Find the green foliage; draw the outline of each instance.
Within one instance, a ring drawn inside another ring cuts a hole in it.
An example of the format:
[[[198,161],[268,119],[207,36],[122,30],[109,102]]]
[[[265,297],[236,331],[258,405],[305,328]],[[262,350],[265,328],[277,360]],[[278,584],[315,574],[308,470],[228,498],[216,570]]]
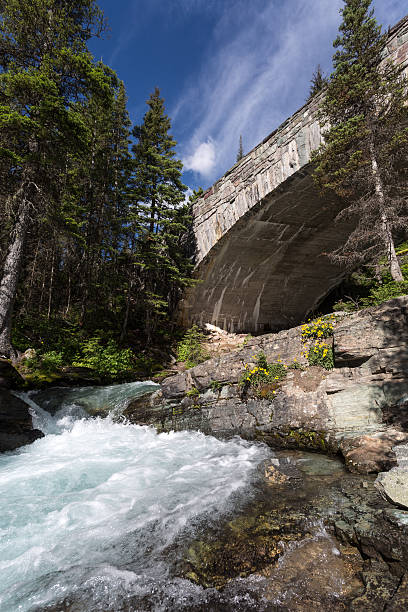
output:
[[[104,377],[110,377],[114,378],[121,377],[126,377],[134,368],[134,360],[132,351],[129,349],[122,349],[118,347],[114,340],[110,340],[104,345],[100,337],[95,337],[86,340],[80,345],[77,357],[72,364],[73,366],[90,368]]]
[[[310,322],[306,323],[302,325],[302,341],[313,339],[327,338],[333,335],[334,325],[335,319],[335,315],[329,315],[325,317],[320,317]]]
[[[134,259],[140,279],[139,285],[143,288],[138,297],[145,312],[145,324],[148,342],[159,325],[168,325],[169,315],[173,312],[184,288],[192,284],[191,275],[193,266],[188,256],[185,238],[191,224],[190,205],[184,202],[186,186],[181,182],[182,162],[175,158],[175,141],[170,133],[171,125],[169,117],[165,114],[164,101],[160,96],[160,92],[157,87],[147,102],[149,108],[141,125],[134,127],[133,132],[136,142],[132,149],[134,156],[131,163],[132,171],[130,182],[131,194],[135,203],[130,216],[130,230],[139,237],[135,246]]]
[[[389,269],[384,267],[384,260],[378,262],[376,275],[372,268],[362,269],[352,274],[345,282],[343,291],[348,294],[343,298],[334,304],[334,310],[343,310],[347,312],[352,312],[359,309],[378,305],[388,300],[408,294],[408,262],[405,254],[406,242],[399,247],[398,251],[401,255],[400,262],[401,271],[404,277],[404,281],[400,282],[393,282]]]
[[[177,360],[185,363],[186,367],[190,368],[195,366],[209,358],[208,354],[205,350],[202,345],[205,339],[205,335],[200,331],[197,325],[195,325],[187,331],[177,347]]]
[[[288,368],[294,370],[305,370],[305,368],[302,364],[297,361],[297,358],[295,358],[293,362],[290,364],[289,364]]]
[[[242,135],[240,135],[239,142],[239,147],[236,158],[236,162],[238,162],[242,159],[244,155],[243,150],[243,144]]]
[[[220,391],[224,385],[222,382],[216,380],[212,380],[214,381],[211,381],[210,386],[211,390],[214,392]]]
[[[279,382],[286,376],[287,368],[281,361],[268,363],[264,353],[260,352],[255,358],[256,365],[252,368],[246,363],[245,370],[241,376],[238,384],[244,392],[251,390],[257,397],[261,398],[272,399],[279,387]]]
[[[391,281],[371,289],[368,297],[360,299],[362,307],[366,307],[378,305],[388,300],[408,294],[408,281],[397,282]]]
[[[357,304],[353,301],[349,301],[339,300],[334,305],[333,309],[336,311],[340,311],[350,313],[354,312],[359,309],[358,308]]]
[[[193,387],[188,391],[186,393],[186,397],[193,398],[198,397],[200,393],[199,394],[199,390],[195,387]]]
[[[310,89],[309,94],[309,99],[316,95],[318,93],[323,90],[323,88],[327,85],[328,81],[327,77],[325,77],[321,68],[320,63],[316,69],[312,76]]]
[[[333,369],[334,365],[334,359],[333,350],[332,346],[325,342],[321,342],[317,341],[310,346],[309,351],[307,357],[309,365],[318,365],[328,370]]]

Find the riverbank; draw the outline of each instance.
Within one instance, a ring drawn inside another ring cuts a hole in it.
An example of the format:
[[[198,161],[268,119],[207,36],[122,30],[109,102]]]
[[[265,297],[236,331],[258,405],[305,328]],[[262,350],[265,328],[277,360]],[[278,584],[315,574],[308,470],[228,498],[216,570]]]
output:
[[[397,465],[394,446],[406,444],[408,438],[408,297],[404,296],[350,315],[340,315],[334,323],[332,335],[324,340],[333,353],[333,369],[328,370],[321,366],[308,364],[308,352],[313,341],[306,340],[303,326],[276,333],[249,339],[244,346],[168,378],[162,382],[161,391],[131,403],[125,413],[131,422],[152,425],[159,431],[196,430],[223,438],[238,435],[249,440],[262,440],[274,448],[294,448],[342,455],[348,469],[362,474],[384,472]],[[281,363],[287,366],[287,373],[268,398],[260,396],[239,384],[246,367],[252,370],[260,353],[264,354],[268,362]]]

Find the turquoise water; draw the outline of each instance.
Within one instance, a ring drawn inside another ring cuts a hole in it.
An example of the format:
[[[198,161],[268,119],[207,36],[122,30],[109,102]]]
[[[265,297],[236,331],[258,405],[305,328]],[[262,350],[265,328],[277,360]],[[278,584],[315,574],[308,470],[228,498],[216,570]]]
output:
[[[43,610],[54,604],[53,610],[163,610],[172,609],[173,601],[181,609],[185,600],[200,598],[201,590],[187,581],[173,577],[174,555],[171,551],[179,539],[201,520],[213,520],[229,511],[239,496],[250,489],[255,467],[269,454],[265,448],[238,440],[222,441],[194,432],[158,434],[151,428],[115,422],[110,418],[88,418],[90,392],[88,388],[87,405],[66,396],[59,408],[54,405],[54,417],[45,412],[30,398],[35,421],[48,435],[16,452],[0,455],[0,612]],[[144,391],[141,383],[136,389],[115,387],[113,406],[123,404],[123,397]],[[99,402],[104,392],[95,390],[95,403]]]

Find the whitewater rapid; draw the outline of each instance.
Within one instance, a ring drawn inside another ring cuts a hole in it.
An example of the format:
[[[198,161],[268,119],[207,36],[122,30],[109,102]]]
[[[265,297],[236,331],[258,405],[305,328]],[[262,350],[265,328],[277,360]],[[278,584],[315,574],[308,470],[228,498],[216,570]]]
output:
[[[54,602],[81,602],[71,610],[85,610],[171,609],[170,600],[177,600],[181,610],[183,597],[192,597],[200,588],[172,575],[171,549],[203,522],[211,522],[229,512],[241,497],[249,493],[258,465],[269,454],[265,447],[238,440],[222,441],[194,432],[158,434],[151,428],[115,422],[110,418],[91,418],[80,403],[66,403],[51,416],[36,405],[35,398],[30,400],[37,423],[48,435],[16,452],[0,455],[0,612],[45,610]],[[123,602],[142,601],[153,603],[127,608]]]

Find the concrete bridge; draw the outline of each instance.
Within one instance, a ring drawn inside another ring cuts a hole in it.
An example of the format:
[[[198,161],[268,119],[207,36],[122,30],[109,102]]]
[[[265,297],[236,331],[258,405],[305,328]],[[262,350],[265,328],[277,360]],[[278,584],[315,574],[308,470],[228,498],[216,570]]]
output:
[[[335,196],[320,198],[312,182],[311,152],[321,144],[321,132],[317,116],[319,97],[315,97],[266,138],[221,178],[193,205],[193,227],[196,243],[196,277],[201,281],[193,288],[188,290],[181,305],[181,315],[185,325],[211,323],[230,331],[251,332],[263,332],[289,327],[302,321],[308,313],[316,309],[328,293],[340,283],[345,273],[343,269],[331,263],[324,253],[332,251],[346,239],[352,227],[332,221],[343,205]],[[384,57],[408,66],[408,16],[390,30]]]

